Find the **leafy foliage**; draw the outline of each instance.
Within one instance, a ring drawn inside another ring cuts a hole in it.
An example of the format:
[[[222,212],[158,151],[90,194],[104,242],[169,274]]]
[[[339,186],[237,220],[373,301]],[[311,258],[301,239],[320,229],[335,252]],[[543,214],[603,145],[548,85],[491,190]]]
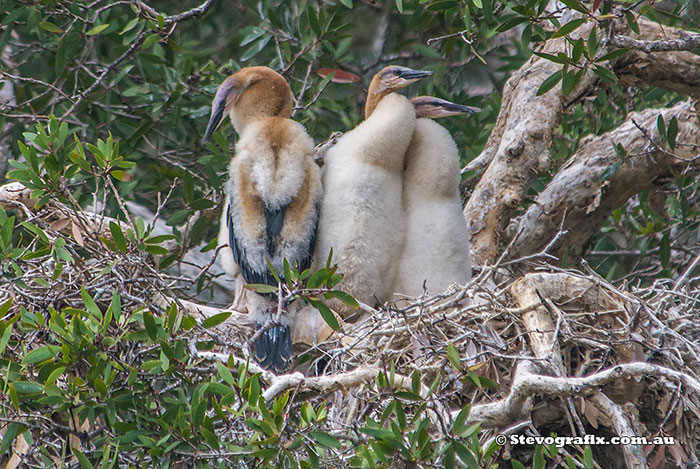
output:
[[[413,86],[411,93],[428,94],[485,109],[473,118],[445,120],[466,162],[478,154],[494,125],[504,81],[534,53],[560,66],[540,87],[539,95],[558,87],[570,96],[584,75],[591,72],[606,84],[592,101],[577,105],[562,121],[560,135],[550,149],[557,167],[566,163],[584,135],[608,132],[631,110],[672,103],[681,98],[654,88],[633,93],[621,87],[608,65],[624,51],[604,49],[601,28],[618,7],[633,30],[640,14],[665,24],[698,29],[699,7],[688,1],[643,2],[565,0],[563,11],[548,11],[548,0],[397,0],[384,2],[279,0],[204,3],[200,11],[194,1],[110,2],[2,0],[0,6],[3,87],[13,89],[15,99],[2,104],[0,123],[12,147],[0,157],[0,180],[22,181],[43,206],[60,202],[57,219],[25,219],[19,208],[0,209],[0,379],[2,430],[1,455],[13,450],[21,437],[37,451],[25,457],[45,467],[71,460],[85,467],[150,464],[167,467],[180,461],[202,467],[245,465],[313,467],[340,465],[387,467],[400,461],[421,466],[484,467],[495,463],[503,453],[494,442],[484,446],[480,427],[465,424],[472,403],[442,380],[485,392],[496,384],[463,363],[464,352],[451,342],[443,351],[444,369],[434,374],[412,372],[410,390],[396,382],[396,364],[389,361],[370,386],[372,409],[351,429],[339,433],[328,424],[333,402],[328,396],[303,396],[291,391],[265,400],[265,375],[236,360],[211,363],[193,353],[213,349],[222,339],[206,334],[229,317],[223,313],[199,324],[175,303],[164,309],[152,304],[150,293],[182,287],[172,268],[194,247],[214,251],[221,190],[235,137],[225,124],[205,147],[200,144],[215,89],[225,76],[246,65],[267,65],[283,73],[293,87],[295,116],[319,143],[339,129],[347,130],[362,120],[363,83],[338,83],[316,73],[319,68],[339,69],[367,78],[384,64],[401,63],[435,72],[431,79]],[[640,271],[645,255],[662,266],[652,275],[669,275],[680,267],[674,255],[698,228],[698,182],[695,174],[679,174],[667,194],[642,193],[631,203],[616,210],[594,242],[592,251],[637,250],[642,256],[633,262],[616,257],[591,257],[597,270],[612,281]],[[285,266],[285,294],[303,297],[318,309],[333,329],[338,323],[323,301],[335,298],[354,306],[354,300],[342,291],[342,281],[330,263],[314,273]],[[591,449],[563,457],[556,448],[538,447],[525,463],[544,468],[547,460],[594,467]],[[658,120],[658,131],[672,152],[677,144],[678,122]],[[435,420],[436,405],[458,398],[461,411],[449,421]],[[134,203],[158,214],[150,223],[126,214],[125,203]],[[539,43],[558,38],[567,41],[567,53],[553,55],[541,52]],[[194,282],[197,293],[210,287],[213,277],[204,270]],[[156,218],[164,217],[173,234],[156,234]],[[533,196],[552,176],[543,174],[532,189]],[[68,216],[90,207],[95,218]],[[564,22],[561,15],[571,10],[584,15]],[[595,23],[583,38],[575,34]],[[4,162],[14,154],[10,173]],[[99,236],[87,236],[99,224]]]

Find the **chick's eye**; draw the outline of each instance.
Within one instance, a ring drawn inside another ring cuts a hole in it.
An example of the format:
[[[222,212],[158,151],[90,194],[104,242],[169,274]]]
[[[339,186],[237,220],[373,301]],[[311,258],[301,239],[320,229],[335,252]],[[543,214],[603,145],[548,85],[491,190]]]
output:
[[[396,76],[400,76],[401,72],[398,70],[394,70],[393,73]]]

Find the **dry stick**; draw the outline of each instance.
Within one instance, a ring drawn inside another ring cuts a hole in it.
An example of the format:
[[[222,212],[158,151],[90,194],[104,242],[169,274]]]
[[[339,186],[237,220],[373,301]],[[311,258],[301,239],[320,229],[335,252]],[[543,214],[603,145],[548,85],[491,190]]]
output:
[[[480,421],[490,426],[508,425],[512,420],[511,416],[520,414],[526,400],[535,395],[545,395],[562,396],[586,394],[597,390],[597,388],[619,378],[629,378],[661,377],[674,381],[679,381],[694,393],[700,396],[700,381],[690,375],[659,365],[642,362],[635,362],[617,365],[585,377],[570,377],[562,378],[545,376],[532,373],[533,369],[524,369],[520,372],[520,367],[527,362],[521,362],[516,371],[509,395],[504,399],[491,403],[474,405],[468,420],[471,424]],[[459,411],[454,411],[453,418],[457,415]]]
[[[78,97],[71,106],[59,119],[61,121],[65,120],[82,102],[84,98],[97,88],[105,79],[107,75],[124,61],[140,47],[146,38],[146,32],[141,32],[137,37],[129,48],[119,57],[113,62],[108,65],[93,83],[87,89],[80,93]]]
[[[214,0],[207,0],[199,6],[179,14],[167,16],[161,14],[144,2],[139,0],[138,5],[155,19],[159,16],[163,16],[163,20],[165,24],[175,23],[192,18],[198,17],[204,14],[211,6]]]
[[[676,282],[672,292],[677,292],[682,285],[686,279],[698,265],[700,262],[700,253],[695,258],[691,264],[683,273]]]
[[[639,50],[648,53],[654,52],[675,51],[691,51],[700,47],[700,33],[691,32],[680,30],[679,33],[680,39],[664,40],[638,40],[622,35],[612,35],[610,38],[610,44],[616,47]]]
[[[630,437],[637,436],[637,431],[633,428],[621,407],[600,391],[589,398],[598,409],[610,419],[616,434],[621,437],[625,436]],[[646,459],[643,450],[642,445],[633,445],[622,445],[622,451],[627,467],[639,469],[648,467]]]
[[[67,95],[59,88],[50,83],[45,82],[37,79],[26,77],[16,76],[8,73],[4,71],[0,70],[0,75],[16,81],[22,81],[31,83],[36,84],[47,87],[53,90],[58,93],[62,96],[72,102],[72,99]]]

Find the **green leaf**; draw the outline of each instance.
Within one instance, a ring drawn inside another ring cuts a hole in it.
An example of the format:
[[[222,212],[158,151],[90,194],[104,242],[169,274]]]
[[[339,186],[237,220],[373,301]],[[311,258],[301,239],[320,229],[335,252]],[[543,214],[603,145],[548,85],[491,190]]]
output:
[[[143,248],[143,250],[149,253],[156,255],[164,255],[168,254],[169,251],[164,247],[150,244],[146,244]]]
[[[482,0],[471,0],[472,5],[477,8],[482,9],[483,9],[483,7]]]
[[[109,23],[104,23],[106,24],[99,25],[92,28],[88,31],[86,33],[87,36],[91,36],[100,34],[104,30],[109,27]]]
[[[670,255],[671,251],[670,246],[670,241],[668,231],[665,231],[662,238],[660,245],[660,257],[661,263],[663,268],[668,268],[670,261]]]
[[[590,445],[586,445],[585,449],[584,450],[583,461],[585,469],[586,468],[593,468],[594,464],[592,450]]]
[[[24,426],[18,423],[14,422],[9,425],[4,435],[2,440],[2,444],[0,444],[0,454],[8,455],[12,444],[14,441],[17,435],[23,432],[25,428]]]
[[[225,321],[231,316],[232,312],[224,312],[209,317],[202,322],[202,327],[207,328],[211,328],[217,326]]]
[[[87,457],[81,452],[74,447],[70,446],[73,453],[77,458],[80,463],[81,467],[84,469],[94,469],[94,467]]]
[[[142,45],[142,50],[146,50],[153,46],[156,43],[161,39],[159,35],[154,33],[150,33],[145,39]]]
[[[588,12],[587,8],[586,8],[581,4],[579,0],[561,0],[564,4],[573,9],[581,13],[587,14]]]
[[[602,80],[616,85],[618,80],[615,74],[611,71],[604,67],[598,66],[596,65],[593,70],[596,75]]]
[[[403,14],[403,1],[401,0],[395,0],[396,7],[400,14]]]
[[[450,363],[458,372],[461,368],[461,362],[459,353],[455,346],[450,342],[447,347],[447,357]]]
[[[260,294],[273,293],[277,292],[278,288],[279,287],[265,284],[247,284],[244,288],[252,290]]]
[[[572,55],[573,63],[579,63],[584,53],[584,42],[582,38],[578,38],[580,39],[576,40],[573,48]]]
[[[311,301],[311,303],[319,312],[329,327],[335,331],[339,330],[340,327],[335,316],[329,308],[323,302],[319,301]]]
[[[341,449],[342,446],[339,440],[332,436],[327,433],[319,431],[310,431],[309,433],[311,437],[323,447],[330,448],[334,448]]]
[[[588,38],[587,45],[589,55],[589,59],[595,57],[598,50],[599,45],[597,35],[597,26],[594,25],[589,34]]]
[[[121,253],[126,253],[127,249],[127,243],[125,237],[119,224],[115,223],[114,221],[110,221],[109,225],[111,236],[112,234],[112,239],[117,247]]]
[[[584,70],[581,70],[576,73],[572,71],[564,74],[562,82],[562,94],[566,96],[571,93],[579,82],[583,74]]]
[[[65,371],[66,367],[58,367],[50,373],[46,380],[46,385],[53,385],[63,373]]]
[[[584,19],[575,19],[566,24],[553,34],[551,38],[553,39],[557,38],[562,37],[571,33],[583,25],[587,21]]]
[[[340,3],[347,7],[347,8],[352,9],[353,7],[353,0],[340,0]]]
[[[631,29],[637,34],[641,33],[640,32],[639,26],[635,17],[634,13],[633,13],[629,10],[625,12],[625,16],[628,23]]]
[[[352,308],[359,308],[359,303],[355,298],[348,294],[342,291],[335,290],[325,293],[324,296],[327,299],[333,298],[333,297],[338,299],[346,305]]]
[[[659,133],[662,140],[666,140],[666,128],[664,119],[662,114],[658,114],[660,115],[657,118],[657,128]]]
[[[671,149],[671,150],[675,150],[676,146],[676,139],[678,132],[678,122],[676,117],[674,116],[671,120],[668,125],[667,132],[667,141]]]
[[[118,180],[123,182],[127,182],[129,181],[131,176],[129,174],[122,170],[113,170],[109,172],[114,178]]]
[[[145,328],[149,337],[155,342],[157,338],[157,328],[153,314],[149,311],[143,312],[143,319]]]
[[[570,63],[569,57],[562,53],[555,55],[533,51],[534,54],[545,59],[559,64],[566,65]]]
[[[498,32],[504,32],[530,20],[526,17],[520,16],[516,16],[505,21],[495,30]]]
[[[546,93],[556,86],[562,78],[563,73],[562,69],[550,75],[547,79],[546,78],[539,88],[536,94],[538,97]]]
[[[218,373],[222,380],[228,384],[228,385],[233,386],[235,382],[231,372],[225,365],[218,361],[216,363]]]
[[[90,313],[101,321],[103,317],[103,315],[100,309],[97,305],[93,298],[88,294],[84,287],[81,287],[81,297],[85,306]]]
[[[267,34],[257,41],[249,48],[246,51],[240,58],[240,61],[244,62],[250,59],[256,55],[261,51],[262,51],[267,44],[271,40],[272,36]]]
[[[52,23],[47,21],[44,21],[39,23],[39,27],[47,31],[60,34],[64,32],[62,29],[56,25]]]
[[[623,55],[628,52],[628,49],[624,48],[620,49],[618,49],[610,52],[600,57],[595,60],[597,62],[601,62],[608,61]]]
[[[33,394],[42,392],[44,388],[41,384],[33,382],[21,381],[14,381],[11,385],[18,394]]]
[[[248,400],[249,404],[254,407],[257,406],[259,400],[260,394],[260,386],[258,376],[256,375],[251,378],[250,383],[249,393]]]
[[[532,464],[533,469],[545,469],[545,460],[543,454],[543,450],[542,446],[537,445],[539,446],[536,446],[533,458],[533,466]]]
[[[328,269],[320,269],[313,273],[309,279],[306,285],[308,289],[315,289],[320,287],[325,284],[328,278],[329,274]]]
[[[125,26],[119,34],[120,35],[122,35],[131,30],[138,24],[140,18],[139,17],[135,17],[128,23]]]
[[[147,239],[144,241],[148,244],[159,244],[165,241],[176,239],[177,238],[173,235],[157,235],[159,236],[154,236]]]
[[[22,364],[29,364],[41,362],[51,358],[55,357],[61,349],[60,346],[52,345],[45,345],[47,346],[42,346],[35,349],[26,354],[22,360]]]
[[[322,33],[320,24],[317,13],[312,4],[309,4],[307,11],[309,22],[311,29],[316,36],[318,36]]]

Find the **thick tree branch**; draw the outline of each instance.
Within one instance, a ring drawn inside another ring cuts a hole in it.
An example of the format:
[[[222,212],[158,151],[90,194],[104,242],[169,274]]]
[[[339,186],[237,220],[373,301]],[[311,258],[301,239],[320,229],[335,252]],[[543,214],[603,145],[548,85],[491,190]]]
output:
[[[494,261],[498,253],[499,235],[510,211],[519,205],[537,174],[549,167],[549,147],[563,111],[590,92],[599,83],[592,73],[585,73],[576,89],[566,98],[558,86],[541,96],[535,94],[544,80],[562,67],[540,57],[534,57],[509,79],[503,91],[503,103],[494,129],[483,151],[465,170],[473,170],[488,165],[464,209],[471,236],[472,250],[476,265]],[[622,84],[640,86],[653,85],[694,96],[700,89],[700,57],[688,52],[668,52],[660,54],[649,54],[634,50],[617,58],[611,65]],[[655,39],[663,34],[680,34],[679,30],[672,28],[662,28],[659,24],[640,18],[639,23],[640,30],[639,39]],[[537,249],[512,251],[510,255],[518,257],[535,252],[554,236],[555,230],[546,231],[538,227],[536,234],[529,232],[534,226],[528,225],[520,235],[525,238],[538,237]],[[567,49],[564,41],[554,40],[548,42],[543,52],[554,55]],[[628,24],[621,22],[614,26],[615,35],[631,34]],[[587,35],[590,29],[587,24],[576,31],[576,37]],[[572,224],[567,223],[563,228],[568,229]]]
[[[550,160],[549,153],[553,134],[558,126],[566,103],[564,98],[559,90],[551,90],[540,97],[535,94],[545,79],[560,69],[560,65],[538,57],[534,57],[508,80],[503,91],[504,99],[496,124],[486,146],[477,160],[480,165],[489,164],[466,205],[464,212],[470,230],[472,251],[476,263],[493,262],[497,255],[500,228],[506,211],[518,206],[537,173],[548,168]],[[542,51],[553,55],[566,47],[566,39],[557,39],[549,42]],[[596,79],[590,74],[585,74],[577,88],[582,90],[590,87]],[[577,30],[576,35],[588,35],[590,24]],[[466,169],[477,169],[473,166]]]
[[[700,48],[700,33],[689,32],[682,30],[678,30],[679,39],[657,40],[639,40],[623,35],[613,35],[610,39],[610,44],[616,47],[623,48],[633,49],[648,53],[654,52],[671,51],[689,51]]]
[[[555,176],[513,228],[513,232],[518,233],[512,245],[511,252],[512,257],[520,257],[540,250],[559,228],[562,221],[567,232],[554,250],[554,254],[561,255],[566,248],[570,259],[575,259],[583,253],[590,239],[600,228],[611,212],[636,193],[652,188],[665,178],[690,165],[700,166],[700,124],[691,101],[687,101],[667,109],[650,109],[630,115],[628,121],[616,129],[601,136],[590,136],[582,141],[579,150]],[[672,151],[657,131],[657,119],[660,115],[667,124],[675,117],[678,123],[677,147]],[[626,155],[620,154],[617,145],[624,147]]]
[[[593,395],[599,387],[618,379],[662,378],[681,383],[694,393],[700,396],[700,381],[690,375],[655,364],[639,362],[621,364],[584,377],[567,377],[563,378],[546,376],[535,373],[531,365],[525,366],[528,362],[522,362],[519,366],[507,397],[501,401],[473,406],[468,421],[472,423],[482,422],[484,427],[496,427],[510,425],[519,418],[523,418],[527,413],[522,411],[527,409],[526,401],[536,395],[554,396]]]

